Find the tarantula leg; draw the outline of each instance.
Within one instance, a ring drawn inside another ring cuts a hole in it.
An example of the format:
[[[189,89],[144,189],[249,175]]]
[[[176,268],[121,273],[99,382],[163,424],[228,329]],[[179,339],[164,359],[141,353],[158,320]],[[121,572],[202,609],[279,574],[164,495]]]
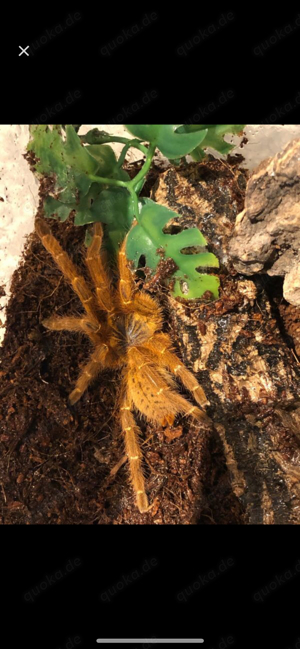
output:
[[[148,420],[162,425],[171,424],[179,413],[204,421],[208,420],[206,413],[193,405],[176,391],[176,384],[164,365],[158,366],[157,362],[157,358],[153,353],[152,358],[148,350],[143,347],[139,347],[139,349],[129,349],[129,369],[127,375],[127,382],[128,390],[135,408],[141,412]]]
[[[118,256],[119,278],[120,276],[118,289],[119,291],[119,297],[122,307],[126,309],[127,308],[131,309],[133,305],[133,296],[136,291],[135,283],[130,269],[128,266],[128,261],[126,257],[125,249],[126,245],[126,237],[121,246]]]
[[[198,404],[199,404],[202,408],[210,404],[203,389],[198,382],[192,372],[190,372],[174,353],[170,351],[170,341],[168,336],[164,334],[154,334],[151,339],[145,346],[155,357],[158,361],[160,366],[166,367],[177,377],[181,380],[183,384],[193,395]]]
[[[128,265],[128,261],[125,254],[126,238],[121,247],[118,258],[119,272],[120,279],[118,288],[120,304],[123,312],[129,314],[134,312],[135,320],[141,323],[147,323],[148,330],[153,333],[161,328],[162,324],[162,315],[161,310],[154,299],[149,295],[143,292],[137,292],[136,286],[133,277],[132,273]]]
[[[210,404],[207,398],[203,389],[195,378],[193,374],[180,362],[176,355],[169,352],[167,360],[168,366],[174,375],[179,377],[183,384],[193,395],[195,400],[202,408]]]
[[[184,415],[188,417],[188,416],[192,417],[197,420],[206,423],[211,423],[211,419],[207,416],[205,412],[196,406],[192,406],[192,404],[185,400],[186,405],[183,409]]]
[[[101,223],[99,222],[94,224],[94,235],[87,252],[86,261],[89,271],[95,286],[98,303],[100,308],[108,312],[112,312],[114,310],[113,303],[113,291],[110,280],[106,272],[101,256],[101,247],[103,236],[103,231]]]
[[[70,282],[74,290],[77,294],[87,313],[93,322],[97,323],[97,311],[94,297],[85,280],[79,273],[79,272],[67,254],[62,248],[59,243],[52,234],[48,225],[42,220],[42,219],[38,218],[36,219],[35,228],[37,233],[46,249],[51,255],[58,266],[64,275]]]
[[[108,345],[104,344],[97,347],[93,354],[92,353],[91,359],[83,368],[82,372],[78,378],[74,389],[69,396],[70,405],[74,405],[81,397],[89,385],[97,376],[105,364],[105,359],[109,351]]]
[[[42,322],[43,326],[44,326],[50,330],[60,331],[65,330],[70,331],[74,331],[84,333],[89,337],[94,344],[99,344],[100,340],[99,334],[101,327],[100,322],[97,326],[86,318],[73,317],[71,316],[61,317],[54,316],[43,320]]]
[[[161,423],[163,427],[168,426],[173,426],[175,419],[175,415],[171,414],[172,415],[166,415],[162,421]]]
[[[129,399],[125,398],[121,407],[121,420],[122,430],[124,434],[126,453],[129,463],[131,479],[136,499],[137,506],[140,512],[144,513],[148,511],[149,507],[148,499],[145,490],[145,484],[142,469],[142,455],[138,439],[139,428],[135,422]]]

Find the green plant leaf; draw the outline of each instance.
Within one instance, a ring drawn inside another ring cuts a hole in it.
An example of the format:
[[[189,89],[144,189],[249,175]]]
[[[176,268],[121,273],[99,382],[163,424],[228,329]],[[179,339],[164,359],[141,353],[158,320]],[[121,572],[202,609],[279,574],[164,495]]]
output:
[[[74,224],[80,226],[94,222],[95,220],[91,212],[93,204],[97,199],[104,187],[96,183],[92,183],[87,193],[81,193],[78,201],[75,207],[75,215]]]
[[[28,149],[33,151],[38,159],[36,166],[37,173],[48,174],[55,177],[55,183],[53,191],[54,196],[49,196],[44,202],[45,216],[66,220],[71,210],[75,210],[75,225],[82,225],[93,222],[96,207],[92,212],[92,206],[103,190],[105,186],[90,179],[88,175],[96,175],[106,178],[114,178],[129,181],[129,176],[124,170],[117,167],[116,157],[111,147],[99,144],[84,146],[72,125],[65,126],[66,140],[62,139],[60,126],[55,126],[51,129],[46,125],[34,126],[30,129],[32,138],[28,145]]]
[[[152,270],[154,274],[163,253],[166,258],[171,257],[179,268],[174,274],[175,282],[173,291],[175,296],[190,299],[201,297],[206,291],[210,291],[214,298],[218,297],[219,280],[216,276],[205,273],[199,273],[197,269],[218,268],[220,263],[215,255],[206,251],[202,251],[195,254],[184,254],[182,250],[195,247],[206,248],[207,242],[198,228],[187,229],[175,234],[164,234],[163,229],[171,219],[180,218],[180,215],[167,208],[144,197],[141,201],[141,209],[139,217],[139,223],[132,228],[127,236],[126,252],[128,259],[133,261],[136,268],[138,268],[141,255],[145,255],[146,266]],[[187,291],[182,290],[185,284]]]
[[[125,188],[111,187],[103,190],[93,203],[86,214],[84,219],[84,223],[88,223],[100,221],[106,225],[106,236],[108,240],[108,248],[115,253],[131,226],[134,215],[134,211],[130,195]]]
[[[196,131],[200,127],[207,129],[207,133],[204,140],[202,141],[201,145],[197,146],[191,153],[194,160],[202,160],[204,153],[203,149],[209,147],[214,149],[225,156],[233,149],[235,145],[232,145],[224,141],[224,136],[227,134],[241,134],[245,125],[229,125],[187,125],[184,127],[188,133]]]
[[[162,128],[165,125],[144,125],[140,124],[134,125],[129,125],[125,125],[125,126],[129,132],[139,139],[143,141],[149,142],[153,142],[157,141]]]
[[[54,218],[58,219],[63,222],[67,220],[71,211],[76,207],[76,204],[72,205],[68,205],[62,202],[51,197],[47,197],[44,202],[44,206],[45,214],[48,217]]]
[[[59,182],[62,186],[65,182],[66,172],[65,163],[63,157],[63,142],[61,136],[60,125],[54,125],[52,129],[49,129],[48,125],[31,125],[30,128],[31,139],[28,144],[27,149],[33,151],[38,160],[35,166],[36,172],[43,174],[51,174],[56,173]]]
[[[88,131],[85,135],[81,135],[80,138],[82,142],[93,145],[102,144],[102,143],[108,141],[106,140],[112,136],[108,133],[104,131],[100,131],[97,127]]]
[[[74,198],[76,186],[81,190],[87,191],[91,183],[86,174],[96,173],[99,164],[86,150],[81,144],[80,139],[72,126],[66,126],[66,141],[62,140],[60,126],[55,124],[51,130],[48,125],[33,125],[30,129],[32,138],[29,143],[27,149],[33,151],[38,159],[37,163],[35,167],[38,173],[55,175],[55,190],[60,191],[68,189],[67,195],[69,200],[71,194]]]
[[[125,188],[111,187],[110,188],[104,189],[94,203],[91,210],[95,221],[100,221],[109,225],[124,223],[124,226],[128,229],[130,228],[133,217],[133,212],[130,195]]]
[[[87,152],[97,161],[98,165],[96,170],[96,174],[103,177],[111,177],[115,169],[117,162],[115,154],[112,148],[108,145],[95,144],[84,147]]]
[[[99,164],[95,158],[88,153],[88,148],[82,145],[79,137],[71,125],[66,125],[66,141],[63,147],[63,158],[65,162],[71,169],[88,174],[96,174]]]
[[[76,134],[79,130],[81,126],[81,124],[78,125],[72,124],[73,127],[76,132]],[[62,127],[65,131],[66,129],[66,127],[67,125],[62,124]]]
[[[112,174],[112,178],[126,182],[130,181],[130,177],[128,173],[121,167],[116,166]]]
[[[111,147],[107,145],[98,145],[83,146],[79,137],[71,125],[66,126],[66,141],[62,140],[60,127],[55,124],[51,130],[47,125],[33,125],[30,130],[32,138],[28,145],[28,150],[32,150],[38,159],[36,166],[36,170],[40,173],[55,174],[57,178],[56,184],[57,188],[64,188],[74,181],[81,191],[83,188],[84,176],[93,175],[98,175],[104,177],[111,177],[115,169],[117,163],[115,155]],[[85,187],[85,192],[91,181],[86,177]]]
[[[198,129],[193,132],[186,132],[180,129],[182,125],[125,125],[127,129],[130,133],[144,141],[155,143],[164,156],[170,159],[176,159],[186,155],[199,146],[206,136],[207,132],[206,127],[199,125]]]

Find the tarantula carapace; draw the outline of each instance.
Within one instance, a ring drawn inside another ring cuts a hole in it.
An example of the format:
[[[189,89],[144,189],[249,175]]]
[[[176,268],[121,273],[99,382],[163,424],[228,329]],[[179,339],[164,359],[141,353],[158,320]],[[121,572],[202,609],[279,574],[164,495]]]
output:
[[[121,372],[120,407],[122,428],[133,487],[139,512],[146,512],[149,508],[142,468],[142,456],[138,439],[140,431],[134,419],[134,410],[138,411],[148,420],[164,426],[173,424],[176,414],[181,413],[203,421],[209,420],[205,412],[189,402],[178,393],[173,375],[179,378],[202,408],[208,403],[204,391],[191,373],[173,352],[170,336],[162,332],[162,312],[154,298],[137,288],[125,254],[125,240],[118,254],[119,279],[116,285],[105,267],[101,250],[103,231],[100,223],[94,224],[93,240],[87,250],[86,262],[94,287],[94,292],[52,234],[46,222],[39,217],[36,221],[36,231],[46,249],[50,253],[63,274],[71,283],[85,310],[83,317],[50,317],[42,322],[50,330],[78,331],[87,335],[95,347],[89,360],[82,369],[69,399],[72,405],[76,403],[90,384],[104,368],[119,368]]]

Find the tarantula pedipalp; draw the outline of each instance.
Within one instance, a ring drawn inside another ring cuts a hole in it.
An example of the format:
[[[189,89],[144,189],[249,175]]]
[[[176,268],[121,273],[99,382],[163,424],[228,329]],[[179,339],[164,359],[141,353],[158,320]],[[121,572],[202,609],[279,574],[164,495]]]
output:
[[[202,408],[208,403],[204,391],[193,375],[173,352],[170,337],[162,331],[162,312],[156,300],[143,291],[137,290],[132,273],[128,266],[125,251],[125,240],[118,254],[119,279],[115,286],[105,267],[101,252],[103,231],[100,223],[94,224],[93,240],[87,250],[86,262],[94,287],[94,292],[52,234],[46,222],[38,217],[36,221],[36,231],[45,247],[77,294],[86,312],[82,317],[50,317],[42,322],[50,330],[65,330],[85,333],[94,345],[94,350],[88,362],[82,369],[74,389],[68,397],[72,405],[78,401],[89,385],[104,368],[118,368],[122,369],[120,399],[121,423],[132,482],[138,508],[141,513],[146,512],[149,508],[142,468],[142,456],[138,440],[140,430],[135,421],[133,411],[137,410],[149,421],[163,425],[172,425],[177,414],[182,413],[203,421],[209,420],[204,411],[193,405],[177,392],[173,376],[179,378],[183,384],[193,395],[196,401]]]

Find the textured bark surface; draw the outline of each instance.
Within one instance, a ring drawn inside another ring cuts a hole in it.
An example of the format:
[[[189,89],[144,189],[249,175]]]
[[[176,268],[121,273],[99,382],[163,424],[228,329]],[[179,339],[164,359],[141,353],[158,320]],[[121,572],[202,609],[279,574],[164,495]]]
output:
[[[296,354],[300,359],[300,307],[295,307],[289,304],[283,300],[278,300],[278,306],[279,312],[283,322],[287,334],[291,337]]]
[[[300,436],[299,365],[295,352],[287,346],[279,311],[268,295],[268,285],[264,277],[256,276],[251,280],[237,273],[228,262],[228,243],[237,214],[241,209],[245,180],[241,173],[228,165],[226,173],[219,162],[215,161],[205,165],[197,165],[178,171],[172,169],[165,172],[155,192],[155,199],[182,214],[180,222],[184,227],[197,225],[208,240],[209,248],[223,260],[220,271],[222,287],[219,300],[209,303],[181,303],[170,298],[169,305],[172,322],[184,361],[196,374],[210,401],[209,413],[214,423],[211,434],[220,438],[230,477],[232,489],[242,506],[241,522],[259,524],[300,523]]]
[[[277,155],[262,162],[252,175],[247,186],[245,201],[245,208],[238,216],[229,249],[236,271],[249,275],[259,272],[265,272],[272,276],[276,275],[284,277],[283,294],[286,300],[294,305],[300,305],[300,258],[299,254],[300,246],[300,138],[291,142]]]

